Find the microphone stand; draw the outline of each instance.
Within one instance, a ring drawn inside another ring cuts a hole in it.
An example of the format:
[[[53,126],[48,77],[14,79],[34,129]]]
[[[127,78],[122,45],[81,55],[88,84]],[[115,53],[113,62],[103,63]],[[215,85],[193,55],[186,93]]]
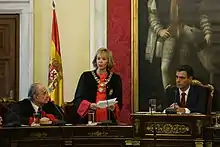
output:
[[[64,116],[62,112],[60,110],[56,104],[54,104],[54,105],[56,109],[60,115],[61,116],[61,120],[64,121]]]
[[[166,108],[166,114],[177,114],[176,106],[177,104],[177,89],[175,89],[174,92],[174,96],[173,107],[170,107]]]
[[[63,125],[67,122],[64,120],[64,115],[63,114],[56,104],[52,103],[60,115],[61,116],[61,120],[59,120],[56,122],[54,123],[57,125]]]
[[[175,92],[174,103],[174,109],[176,109],[177,99],[177,89],[175,89],[174,94]]]
[[[108,117],[108,120],[104,121],[103,123],[107,125],[112,123],[111,117],[111,113],[110,110],[107,109],[108,113],[107,111],[108,115],[107,113]],[[108,99],[106,100],[107,104],[107,107],[109,107]]]

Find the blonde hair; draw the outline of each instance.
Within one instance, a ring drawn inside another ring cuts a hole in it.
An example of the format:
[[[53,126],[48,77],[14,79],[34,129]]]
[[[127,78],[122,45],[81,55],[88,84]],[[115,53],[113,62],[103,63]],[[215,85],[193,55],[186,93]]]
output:
[[[92,62],[94,67],[97,68],[97,63],[96,59],[97,61],[97,57],[100,53],[101,54],[105,53],[106,57],[107,57],[108,61],[107,69],[110,70],[114,67],[114,62],[112,54],[112,52],[106,48],[102,48],[104,47],[98,49]]]

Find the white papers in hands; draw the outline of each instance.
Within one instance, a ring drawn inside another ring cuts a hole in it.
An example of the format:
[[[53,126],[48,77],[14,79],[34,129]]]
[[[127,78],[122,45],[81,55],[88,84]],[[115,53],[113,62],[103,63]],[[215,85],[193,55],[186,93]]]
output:
[[[106,100],[97,102],[97,107],[101,108],[105,108],[113,105],[117,103],[119,101],[116,101],[116,98],[114,98],[112,99]]]

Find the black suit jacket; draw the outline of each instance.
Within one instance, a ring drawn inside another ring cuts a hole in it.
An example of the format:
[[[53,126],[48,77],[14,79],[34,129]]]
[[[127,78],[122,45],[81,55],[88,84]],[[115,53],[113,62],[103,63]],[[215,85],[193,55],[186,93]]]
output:
[[[204,88],[200,86],[196,85],[191,85],[189,91],[186,103],[186,107],[192,112],[190,113],[200,113],[204,114],[206,113],[207,97],[207,90]],[[180,104],[180,96],[179,89],[175,87],[168,87],[166,90],[166,98],[164,104],[164,108],[166,108],[170,106],[170,105],[176,101],[178,104],[179,106]]]
[[[96,103],[97,86],[98,84],[94,77],[93,76],[91,71],[87,71],[82,74],[78,83],[77,88],[75,94],[73,109],[73,113],[74,123],[87,123],[87,116],[84,118],[79,118],[81,117],[77,114],[77,110],[79,106],[83,100],[86,100],[92,103]],[[121,109],[122,107],[122,84],[120,76],[114,73],[113,74],[110,81],[108,82],[106,91],[107,99],[117,98],[119,108]],[[109,119],[116,121],[112,112],[108,112],[110,113]],[[110,74],[109,70],[108,72],[108,76]],[[94,71],[95,73],[97,72],[95,71]],[[99,76],[97,75],[96,75],[97,77]]]
[[[200,19],[199,19],[201,15],[201,10],[203,9],[202,5],[203,6],[201,2],[200,1],[202,0],[180,0],[178,1],[179,7],[179,12],[178,17],[179,15],[179,20],[180,22],[190,26],[193,25],[199,26]],[[156,4],[158,16],[162,25],[164,26],[170,25],[170,20],[171,20],[170,16],[171,4],[171,0],[156,0]],[[193,19],[195,21],[192,21],[192,17]]]
[[[28,125],[29,123],[29,118],[33,116],[33,114],[35,111],[29,99],[25,99],[21,101],[20,101],[12,106],[10,109],[11,111],[8,112],[4,118],[4,122],[7,124],[16,121],[20,122],[20,124],[23,124]],[[42,109],[44,111],[48,114],[52,114],[58,119],[62,119],[63,117],[52,102],[49,102],[43,106]]]

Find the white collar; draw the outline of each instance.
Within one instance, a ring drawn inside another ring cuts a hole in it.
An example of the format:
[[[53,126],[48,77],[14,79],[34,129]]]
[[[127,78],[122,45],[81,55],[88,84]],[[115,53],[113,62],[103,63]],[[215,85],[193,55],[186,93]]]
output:
[[[38,108],[40,107],[35,104],[30,100],[31,103],[33,108],[34,108],[35,112],[38,112]]]
[[[182,93],[186,93],[184,94],[188,95],[190,87],[190,85],[187,90],[183,91],[179,89],[180,96]]]

